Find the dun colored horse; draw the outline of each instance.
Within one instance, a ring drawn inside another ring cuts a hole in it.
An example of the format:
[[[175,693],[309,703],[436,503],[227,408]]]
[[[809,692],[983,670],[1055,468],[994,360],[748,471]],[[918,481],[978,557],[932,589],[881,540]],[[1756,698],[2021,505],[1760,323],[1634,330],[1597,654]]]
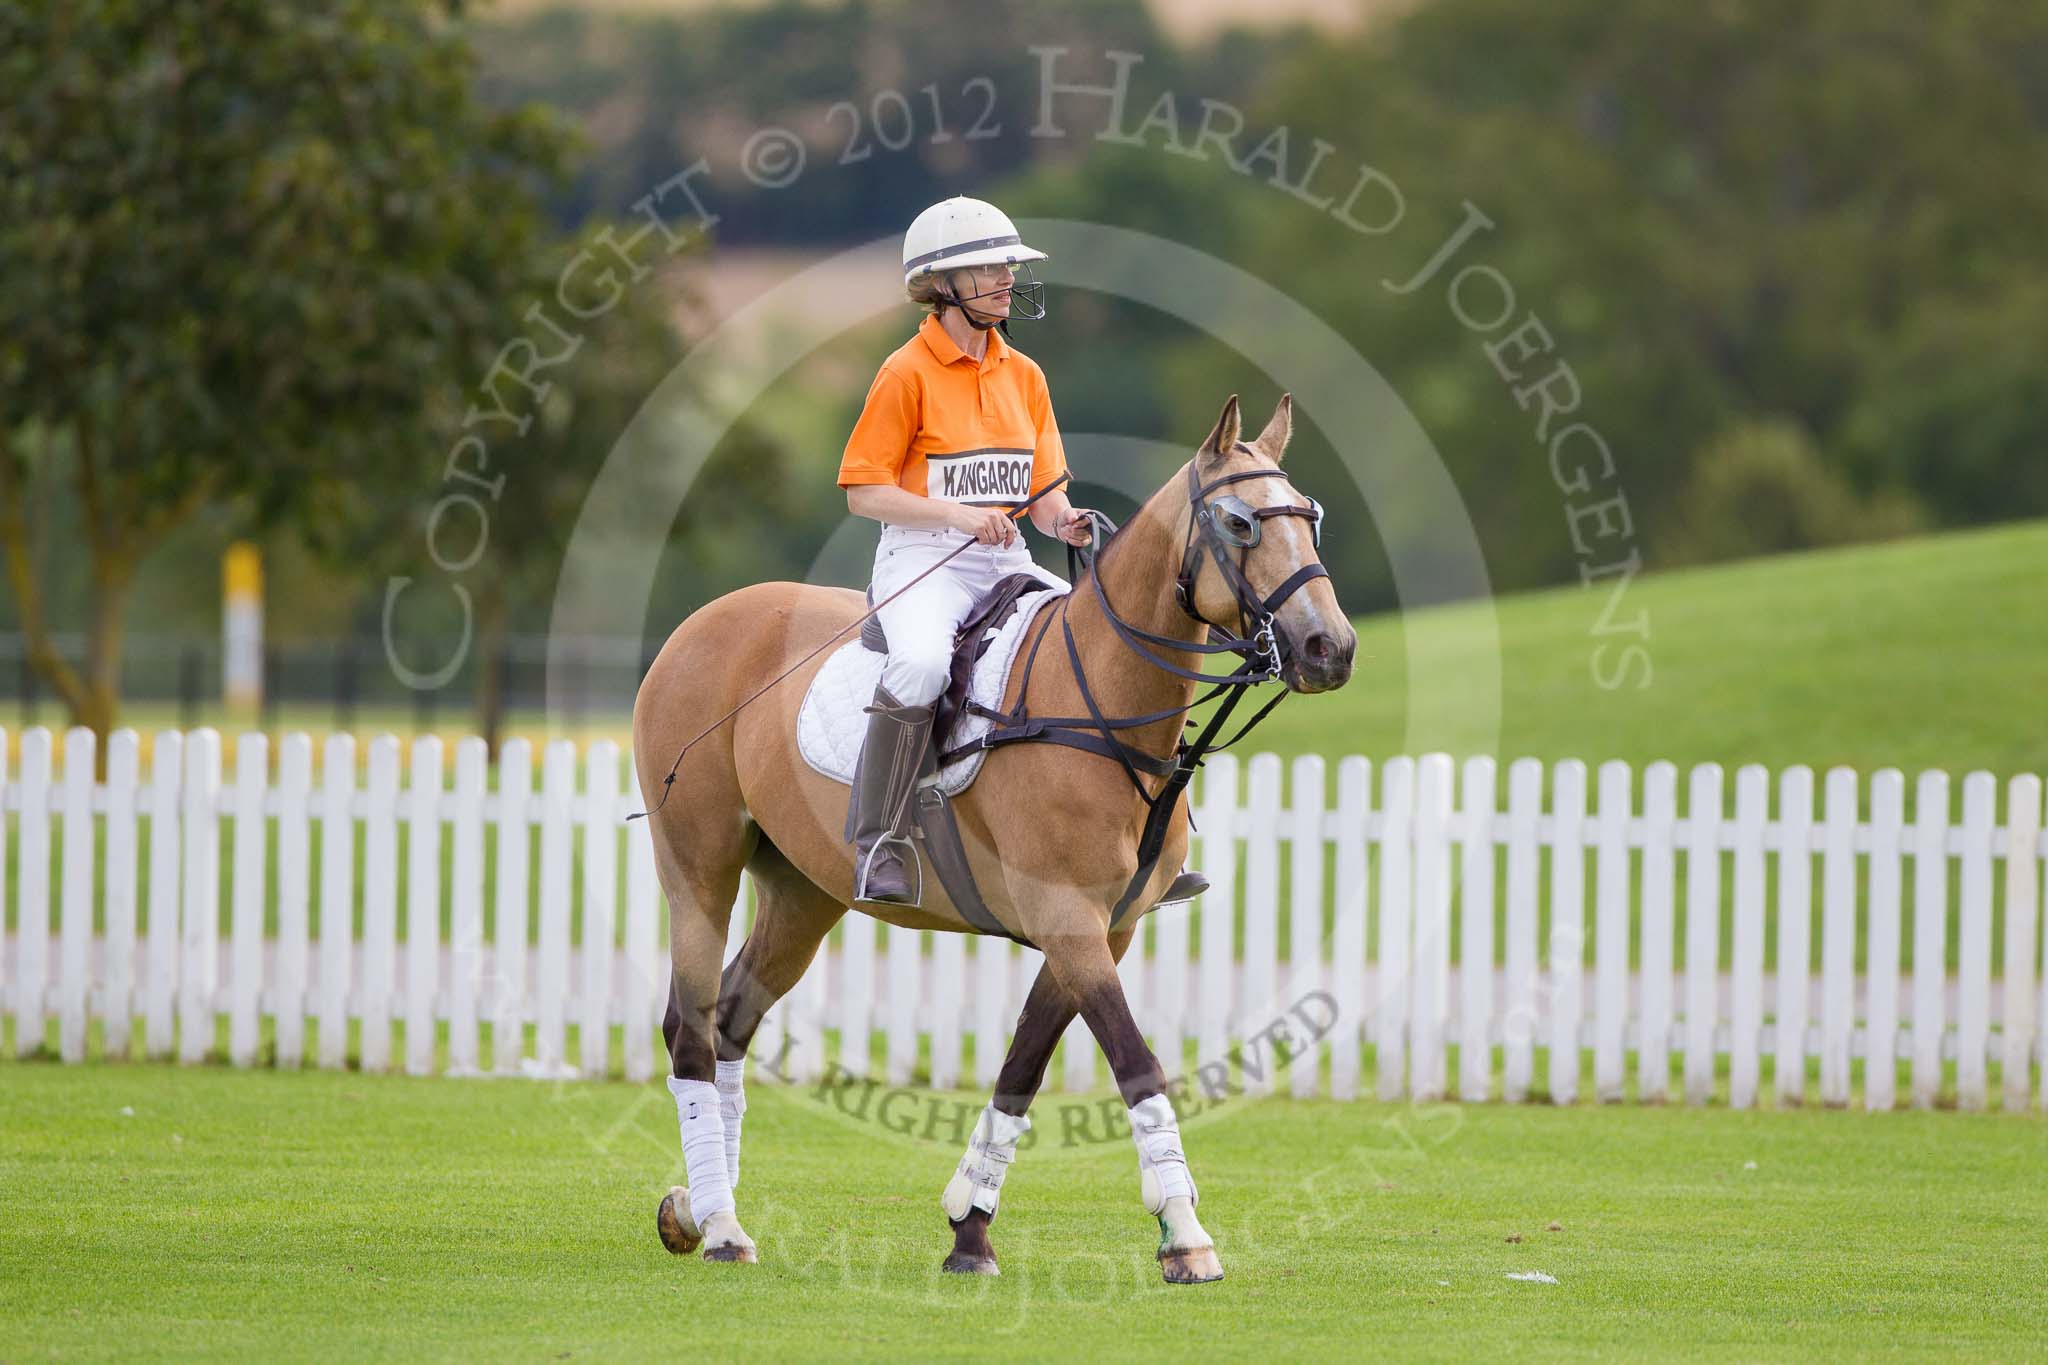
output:
[[[1234,647],[1295,693],[1325,692],[1349,679],[1356,639],[1315,556],[1322,512],[1296,495],[1278,468],[1292,429],[1286,396],[1257,440],[1242,442],[1235,395],[1196,455],[1108,540],[1072,594],[1031,622],[1023,650],[1056,631],[1027,678],[1013,672],[1004,706],[1038,716],[1158,719],[1112,731],[1133,755],[1150,757],[1137,768],[1056,743],[1018,743],[990,751],[975,784],[955,801],[963,843],[988,908],[1008,932],[1044,953],[976,1138],[942,1201],[955,1237],[946,1270],[995,1273],[989,1228],[1002,1178],[1057,1041],[1078,1012],[1103,1049],[1133,1120],[1144,1202],[1161,1223],[1160,1262],[1170,1282],[1220,1278],[1216,1249],[1200,1224],[1162,1069],[1136,1026],[1115,969],[1137,926],[1183,865],[1188,831],[1185,803],[1177,799],[1149,877],[1135,885],[1149,805],[1169,779],[1204,654]],[[686,751],[673,775],[676,796],[651,816],[656,865],[669,908],[673,981],[664,1029],[677,1079],[708,1083],[717,1063],[743,1059],[765,1011],[795,985],[853,898],[852,849],[842,836],[849,789],[809,769],[796,748],[796,711],[827,650]],[[860,592],[778,581],[736,591],[696,611],[668,638],[637,693],[633,732],[643,796],[652,804],[665,793],[663,760],[769,680],[862,615]],[[663,1242],[679,1253],[702,1243],[708,1260],[754,1260],[754,1248],[730,1210],[707,1216],[699,1229],[680,1186],[658,1210]],[[920,906],[855,905],[892,926],[974,933],[929,874]],[[720,967],[742,868],[751,872],[758,900],[754,929],[730,967]],[[728,1131],[729,1164],[737,1178],[736,1134]],[[1112,909],[1121,901],[1135,910],[1113,925]]]

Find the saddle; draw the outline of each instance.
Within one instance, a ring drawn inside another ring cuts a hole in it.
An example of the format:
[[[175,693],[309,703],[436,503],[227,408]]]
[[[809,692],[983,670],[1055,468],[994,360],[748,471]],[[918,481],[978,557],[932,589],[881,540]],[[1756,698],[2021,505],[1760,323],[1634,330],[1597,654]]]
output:
[[[970,705],[968,700],[975,667],[987,651],[997,631],[1015,616],[1025,598],[1051,586],[1030,573],[1015,573],[998,580],[959,627],[949,670],[949,685],[937,701],[929,746],[920,763],[920,776],[913,803],[914,837],[955,907],[975,930],[1035,947],[996,918],[979,892],[958,829],[950,799],[937,780],[938,767],[966,750],[946,751],[946,742]],[[1156,904],[1161,906],[1189,901],[1208,888],[1200,873],[1182,872]],[[886,654],[889,646],[879,618],[871,617],[861,626],[860,643],[869,651]],[[849,808],[846,838],[852,839],[853,811]],[[977,707],[977,713],[993,719],[997,714]]]
[[[1021,571],[999,579],[975,606],[957,631],[949,671],[949,684],[937,700],[931,732],[935,745],[942,745],[958,721],[965,706],[975,667],[990,646],[992,634],[1014,616],[1023,597],[1050,588],[1042,578]],[[880,618],[870,616],[859,632],[860,643],[870,651],[886,654],[889,648]],[[872,587],[867,594],[870,607],[873,602]]]

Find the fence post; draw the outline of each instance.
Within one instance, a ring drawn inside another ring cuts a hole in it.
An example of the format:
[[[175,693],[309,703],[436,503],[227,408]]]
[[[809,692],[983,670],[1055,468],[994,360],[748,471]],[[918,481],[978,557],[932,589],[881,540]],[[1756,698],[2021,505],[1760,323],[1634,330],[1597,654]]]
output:
[[[1505,967],[1506,981],[1506,1009],[1503,1019],[1503,1099],[1511,1103],[1526,1100],[1533,1082],[1534,1042],[1538,1028],[1537,906],[1539,869],[1537,832],[1542,798],[1543,766],[1537,759],[1523,758],[1511,764],[1509,776]]]
[[[887,928],[886,957],[887,998],[884,1007],[886,1026],[885,1078],[892,1087],[909,1084],[918,1048],[918,1007],[921,1003],[920,978],[922,935],[919,931],[892,925]]]
[[[572,827],[575,778],[575,754],[572,742],[561,738],[547,744],[543,757],[541,814],[537,1008],[536,1013],[536,1062],[542,1076],[553,1079],[562,1076],[566,1065],[566,1020],[572,901]]]
[[[841,974],[839,1068],[847,1075],[866,1078],[870,1070],[876,920],[856,911],[841,919]]]
[[[139,738],[135,730],[123,728],[112,733],[108,746],[105,887],[106,955],[105,1052],[109,1058],[126,1059],[131,1051],[136,990],[137,944]],[[0,753],[0,785],[4,785],[4,753]],[[0,752],[5,748],[5,734],[0,732]]]
[[[1674,950],[1674,899],[1676,855],[1677,769],[1672,763],[1651,763],[1644,772],[1644,839],[1642,859],[1642,917],[1640,933],[1640,1013],[1638,1047],[1638,1098],[1648,1102],[1663,1102],[1669,1095],[1675,961]]]
[[[625,1024],[623,1035],[625,1077],[630,1082],[644,1082],[652,1077],[656,1055],[651,1034],[665,1007],[669,979],[667,941],[663,926],[665,908],[656,878],[650,820],[641,819],[627,826],[628,870],[628,898],[625,933],[627,970]],[[806,1051],[801,1042],[790,1058],[793,1066],[801,1065]],[[821,950],[805,977],[821,970],[824,954]],[[802,983],[780,1007],[791,1011]],[[669,1074],[664,1057],[663,1075]]]
[[[1261,1047],[1258,1033],[1283,1012],[1278,997],[1278,841],[1282,767],[1277,755],[1262,752],[1249,759],[1245,813],[1245,906],[1243,940],[1244,995],[1233,1021],[1233,1033],[1244,1045],[1241,1054],[1241,1081],[1248,1095],[1271,1094],[1277,1058],[1269,1036]]]
[[[400,757],[398,738],[387,734],[374,737],[369,744],[364,839],[361,1023],[360,1061],[365,1073],[389,1069],[397,951],[397,815]]]
[[[1851,1036],[1854,1020],[1854,967],[1857,869],[1853,841],[1859,812],[1857,774],[1847,767],[1836,767],[1828,773],[1825,786],[1823,874],[1821,1097],[1823,1105],[1847,1105],[1851,1086]]]
[[[97,754],[96,736],[92,730],[75,726],[66,733],[61,807],[63,819],[62,860],[63,883],[60,916],[59,1005],[61,1059],[68,1062],[84,1061],[90,998],[90,953],[93,931],[95,829],[91,805]]]
[[[1912,1088],[1915,1107],[1932,1108],[1939,1092],[1942,1078],[1941,1048],[1946,1026],[1946,939],[1948,856],[1946,849],[1950,795],[1947,775],[1939,771],[1924,771],[1918,779],[1915,798],[1914,855],[1912,1031]]]
[[[1982,1109],[1986,1105],[1992,903],[1991,842],[1998,784],[1989,772],[1968,773],[1963,782],[1963,824],[1959,890],[1958,1009],[1957,1077],[1959,1106],[1968,1110]]]
[[[24,1058],[33,1055],[45,1043],[50,917],[50,811],[52,768],[52,738],[47,728],[35,727],[23,733],[18,832],[18,908],[14,995],[16,1055]]]
[[[208,727],[191,732],[185,752],[183,888],[181,926],[182,967],[179,996],[179,1061],[190,1064],[204,1060],[215,1039],[215,996],[218,976],[219,902],[219,859],[218,804],[221,780],[220,736]]]
[[[1410,1008],[1413,986],[1412,828],[1415,800],[1415,760],[1401,756],[1387,760],[1382,769],[1378,969],[1378,998],[1375,1009],[1376,1094],[1383,1102],[1398,1099],[1407,1093]]]
[[[256,1061],[262,1000],[267,856],[267,821],[263,807],[269,780],[269,746],[265,735],[246,732],[236,738],[236,783],[233,801],[232,964],[229,1054],[235,1067],[249,1067]]]
[[[2042,785],[2039,777],[2031,774],[2012,777],[2008,789],[2008,837],[2005,872],[2005,947],[2002,974],[2004,997],[2002,1072],[2004,1109],[2017,1112],[2027,1107],[2031,1089],[2031,1068],[2035,1015],[2034,965],[2039,918],[2039,836],[2042,812]]]
[[[1711,763],[1694,767],[1688,798],[1689,833],[1687,863],[1688,879],[1685,966],[1685,1043],[1684,1082],[1686,1103],[1697,1105],[1708,1103],[1714,1087],[1720,912],[1720,860],[1719,836],[1723,799],[1723,769]]]
[[[1183,904],[1156,909],[1149,917],[1155,924],[1152,959],[1153,979],[1151,995],[1155,1050],[1169,1079],[1180,1075],[1185,1063],[1185,1040],[1188,1028],[1190,906]]]
[[[1899,770],[1886,768],[1873,775],[1871,791],[1871,841],[1869,883],[1869,944],[1866,963],[1867,1019],[1864,1075],[1866,1108],[1872,1111],[1890,1110],[1895,1104],[1900,960],[1900,896],[1904,782]]]
[[[483,902],[484,886],[483,810],[486,793],[489,761],[486,741],[472,735],[457,742],[450,830],[452,846],[449,1004],[449,1075],[477,1075],[480,1067],[478,988],[484,974]],[[632,999],[632,981],[627,988]]]
[[[318,1065],[325,1069],[340,1069],[347,1063],[352,964],[355,947],[355,825],[356,741],[346,732],[329,735],[324,746],[320,804],[321,872],[319,918],[319,969],[321,974],[317,1034]]]
[[[1629,998],[1630,858],[1627,836],[1633,809],[1632,774],[1629,764],[1611,759],[1598,769],[1598,808],[1596,817],[1595,1038],[1595,1094],[1604,1103],[1624,1099],[1625,1073],[1624,1047]],[[1646,956],[1643,970],[1651,970]]]
[[[930,936],[930,963],[932,978],[929,995],[932,1005],[930,1044],[930,1081],[934,1089],[954,1089],[960,1076],[961,1046],[962,977],[965,957],[963,935],[951,933],[935,933]],[[1127,973],[1142,951],[1142,942],[1134,942],[1123,965]]]
[[[1583,830],[1586,800],[1586,771],[1582,761],[1567,758],[1553,768],[1550,967],[1552,1007],[1549,1076],[1551,1102],[1564,1105],[1576,1101],[1581,1067],[1582,976],[1585,945],[1584,869],[1585,849]]]
[[[1769,793],[1769,774],[1761,765],[1747,765],[1738,771],[1736,781],[1730,1068],[1730,1105],[1738,1109],[1755,1106],[1760,1086],[1765,956],[1765,834]]]
[[[441,810],[443,779],[443,747],[438,735],[416,736],[412,745],[407,800],[409,804],[406,907],[405,1071],[419,1077],[433,1073],[437,1048],[436,999],[440,961],[441,929]],[[415,697],[432,695],[432,689],[415,689]]]
[[[1460,962],[1459,1097],[1475,1103],[1489,1098],[1493,1068],[1490,1035],[1493,1014],[1495,841],[1493,828],[1497,795],[1495,764],[1490,757],[1473,757],[1464,763],[1461,789]]]
[[[1335,896],[1331,983],[1338,1013],[1331,1049],[1331,1088],[1334,1099],[1354,1099],[1358,1092],[1364,1017],[1368,904],[1367,847],[1372,775],[1370,760],[1350,755],[1339,762],[1336,822]]]
[[[1427,754],[1418,763],[1413,862],[1415,926],[1413,1015],[1414,1025],[1412,1096],[1421,1101],[1441,1100],[1446,1088],[1446,1037],[1451,923],[1450,912],[1451,875],[1449,829],[1454,769],[1448,754]]]
[[[1805,1049],[1810,971],[1812,771],[1804,766],[1793,766],[1780,775],[1778,891],[1777,1002],[1774,1072],[1774,1089],[1779,1105],[1802,1101],[1805,1085]]]
[[[277,986],[274,1006],[277,1065],[296,1069],[304,1063],[308,954],[310,851],[308,808],[312,769],[312,746],[309,736],[298,732],[282,738],[279,757]]]
[[[181,808],[184,741],[180,732],[160,731],[152,743],[152,768],[149,807],[151,833],[149,863],[148,946],[145,981],[145,1051],[152,1059],[170,1056],[174,1043],[174,1006],[179,972],[181,859],[182,853]],[[24,735],[24,768],[28,757],[28,735]],[[27,867],[25,844],[22,867]]]
[[[531,927],[529,883],[529,862],[532,843],[529,812],[533,788],[531,745],[525,738],[514,738],[501,746],[495,815],[497,828],[496,869],[492,913],[495,960],[492,1017],[493,1073],[504,1078],[520,1074],[525,1048],[528,942]]]
[[[973,941],[976,979],[975,1017],[975,1080],[979,1089],[990,1090],[995,1085],[1004,1051],[1006,990],[1014,947],[1010,940],[978,935]],[[1177,1073],[1179,1059],[1177,1055],[1165,1068],[1170,1078]]]
[[[609,1071],[610,1007],[615,956],[619,782],[619,750],[614,740],[600,739],[591,743],[585,757],[585,784],[583,818],[583,859],[582,974],[579,1028],[580,1066],[585,1076],[602,1077]]]
[[[1325,763],[1319,754],[1297,755],[1291,767],[1290,846],[1290,897],[1287,1010],[1307,1010],[1310,999],[1326,993],[1323,926],[1326,789]],[[1290,1062],[1290,1094],[1300,1099],[1314,1096],[1320,1087],[1322,1049],[1320,1039],[1311,1036],[1300,1039]]]
[[[1199,991],[1195,1009],[1200,1022],[1198,1060],[1204,1063],[1222,1063],[1226,1055],[1232,1011],[1231,977],[1235,956],[1236,858],[1235,833],[1238,804],[1238,761],[1228,753],[1211,757],[1203,773],[1201,826],[1203,867],[1213,886],[1198,901],[1200,918],[1198,971]]]

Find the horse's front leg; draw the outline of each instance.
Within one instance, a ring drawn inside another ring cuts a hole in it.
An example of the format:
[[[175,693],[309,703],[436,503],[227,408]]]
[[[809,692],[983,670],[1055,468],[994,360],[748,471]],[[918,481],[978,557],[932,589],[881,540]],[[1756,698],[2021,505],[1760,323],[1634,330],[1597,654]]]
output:
[[[1105,1052],[1127,1109],[1139,1163],[1141,1199],[1148,1213],[1157,1217],[1162,1234],[1157,1255],[1168,1283],[1201,1283],[1223,1278],[1214,1244],[1195,1216],[1197,1195],[1161,1066],[1142,1037],[1126,999],[1109,945],[1100,937],[1082,934],[1047,942],[1043,947],[1048,965]]]
[[[1196,1191],[1182,1150],[1176,1116],[1166,1095],[1163,1072],[1138,1031],[1114,968],[1133,937],[1128,930],[1108,940],[1085,935],[1079,942],[1049,941],[1045,946],[1046,963],[1035,980],[999,1078],[994,1102],[984,1111],[967,1152],[946,1191],[945,1206],[955,1234],[955,1247],[944,1266],[949,1271],[995,1274],[995,1256],[987,1234],[1018,1138],[1031,1126],[1025,1112],[1043,1080],[1052,1051],[1071,1020],[1079,1012],[1104,1050],[1129,1110],[1140,1167],[1141,1197],[1162,1228],[1159,1258],[1167,1281],[1196,1284],[1222,1277],[1214,1245],[1195,1216]]]
[[[1001,1186],[1019,1139],[1031,1126],[1026,1112],[1043,1082],[1053,1051],[1078,1011],[1047,966],[1042,965],[1031,987],[998,1077],[994,1096],[981,1115],[967,1151],[941,1198],[956,1243],[941,1268],[952,1273],[997,1274],[997,1260],[988,1232],[998,1204]],[[1134,937],[1128,929],[1112,937],[1109,946],[1114,959],[1119,960]]]

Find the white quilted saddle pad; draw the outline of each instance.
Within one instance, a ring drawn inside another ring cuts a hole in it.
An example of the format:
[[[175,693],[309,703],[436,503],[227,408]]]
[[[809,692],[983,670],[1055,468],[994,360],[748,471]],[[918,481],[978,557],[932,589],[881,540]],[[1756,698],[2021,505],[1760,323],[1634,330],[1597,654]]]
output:
[[[805,694],[798,716],[798,741],[801,754],[811,768],[830,779],[850,785],[868,724],[864,708],[872,701],[885,657],[866,648],[855,637],[830,655]],[[969,700],[991,708],[1001,707],[1009,674],[1030,623],[1038,613],[1071,590],[1063,585],[1022,598],[1017,612],[993,633],[991,644],[978,663],[970,681]],[[988,751],[976,749],[941,769],[938,780],[942,792],[955,796],[971,784]],[[976,740],[993,726],[990,720],[965,714],[940,746],[945,749]]]

